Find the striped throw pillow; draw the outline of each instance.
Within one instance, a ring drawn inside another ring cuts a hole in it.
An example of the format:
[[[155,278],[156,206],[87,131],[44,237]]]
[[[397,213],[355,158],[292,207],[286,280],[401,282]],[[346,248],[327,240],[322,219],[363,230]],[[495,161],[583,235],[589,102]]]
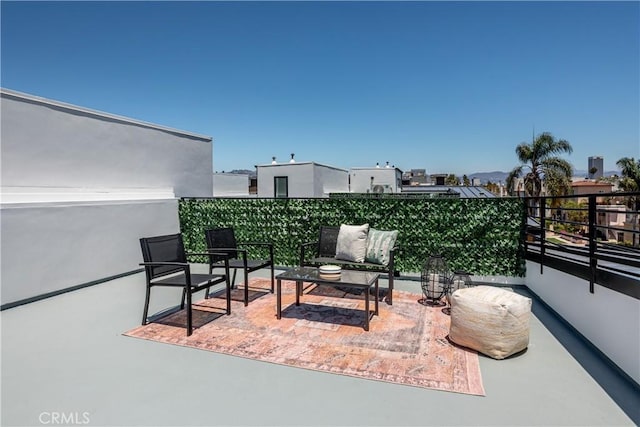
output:
[[[390,260],[390,251],[394,248],[398,235],[398,230],[386,231],[370,228],[368,238],[365,260],[366,262],[380,264],[386,266]]]

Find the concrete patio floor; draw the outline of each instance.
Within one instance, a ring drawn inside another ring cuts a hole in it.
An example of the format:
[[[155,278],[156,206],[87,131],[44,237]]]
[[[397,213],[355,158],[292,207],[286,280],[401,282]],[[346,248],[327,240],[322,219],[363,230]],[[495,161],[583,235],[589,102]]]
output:
[[[1,312],[2,375],[1,418],[3,426],[55,425],[52,416],[64,414],[68,424],[99,426],[272,426],[305,425],[358,426],[495,425],[612,426],[635,425],[638,421],[638,413],[627,415],[600,385],[608,374],[596,381],[556,337],[568,333],[557,320],[550,331],[543,306],[534,300],[529,349],[523,354],[501,361],[479,356],[486,396],[482,397],[398,385],[265,363],[204,351],[126,337],[121,334],[139,324],[144,300],[145,274],[139,273]],[[154,289],[151,300],[151,313],[175,305],[180,293],[170,289]],[[420,293],[419,282],[397,279],[396,288]],[[638,395],[622,386],[617,399],[631,406]],[[266,270],[250,275],[267,277]],[[392,306],[381,304],[381,310],[392,310]]]

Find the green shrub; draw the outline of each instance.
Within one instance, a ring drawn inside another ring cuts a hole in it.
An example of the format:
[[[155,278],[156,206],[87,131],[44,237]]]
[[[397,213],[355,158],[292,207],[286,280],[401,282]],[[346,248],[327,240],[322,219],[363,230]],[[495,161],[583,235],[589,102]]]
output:
[[[302,242],[316,241],[320,225],[360,224],[369,223],[371,227],[386,230],[397,229],[399,233],[398,243],[400,250],[396,258],[396,270],[404,272],[419,272],[430,254],[439,253],[444,255],[451,269],[464,269],[475,275],[492,275],[523,276],[525,263],[523,245],[525,212],[523,203],[519,199],[504,198],[482,199],[426,198],[349,198],[298,199],[233,199],[223,198],[201,199],[182,199],[179,204],[180,223],[187,251],[198,252],[205,250],[204,229],[218,227],[233,227],[238,241],[273,241],[276,265],[293,266],[299,264],[299,247]],[[249,255],[253,257],[266,256],[257,250]]]

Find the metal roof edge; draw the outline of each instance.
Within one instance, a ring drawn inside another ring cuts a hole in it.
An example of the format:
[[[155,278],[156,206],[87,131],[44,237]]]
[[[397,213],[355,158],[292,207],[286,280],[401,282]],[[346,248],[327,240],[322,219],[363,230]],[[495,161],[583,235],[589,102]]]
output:
[[[297,161],[293,163],[289,162],[278,163],[274,164],[271,163],[267,164],[257,165],[257,167],[271,167],[284,166],[307,165],[311,165],[324,167],[340,171],[347,172],[348,174],[348,170],[337,167],[319,163],[311,161]]]
[[[377,167],[373,166],[375,167],[353,167],[349,169],[352,170],[378,170],[376,171],[383,170],[391,170],[400,171],[398,172],[404,173],[405,172],[397,167],[388,167],[388,168],[384,166]]]
[[[113,121],[135,125],[142,127],[159,130],[177,135],[184,136],[194,139],[199,139],[208,142],[212,142],[213,137],[194,133],[147,122],[92,109],[33,95],[0,87],[0,95],[3,97],[9,97],[39,104],[52,106],[61,109],[75,111],[89,115],[108,119]]]

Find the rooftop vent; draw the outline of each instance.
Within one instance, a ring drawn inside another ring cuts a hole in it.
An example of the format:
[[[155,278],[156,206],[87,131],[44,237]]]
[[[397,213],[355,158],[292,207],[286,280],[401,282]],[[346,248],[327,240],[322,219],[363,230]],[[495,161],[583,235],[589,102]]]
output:
[[[274,157],[273,155],[271,164],[277,164],[276,159],[275,155]]]
[[[295,163],[294,155],[296,154],[292,153],[291,152],[291,156],[290,163]]]

